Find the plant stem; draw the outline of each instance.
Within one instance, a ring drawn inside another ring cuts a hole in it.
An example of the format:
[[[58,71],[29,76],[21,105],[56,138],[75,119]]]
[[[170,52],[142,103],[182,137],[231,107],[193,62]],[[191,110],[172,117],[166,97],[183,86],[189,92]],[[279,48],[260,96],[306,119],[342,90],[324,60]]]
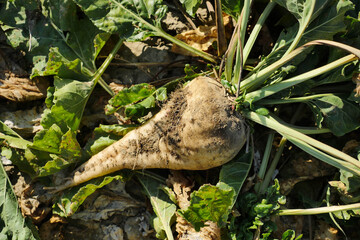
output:
[[[355,55],[360,59],[360,50],[345,44],[339,43],[334,41],[326,40],[315,40],[310,42],[309,42],[296,49],[284,57],[269,66],[258,72],[251,75],[246,79],[242,81],[240,90],[243,92],[245,91],[250,91],[260,85],[272,74],[279,68],[288,62],[296,56],[301,53],[307,48],[311,46],[318,45],[326,45],[336,47],[342,49],[351,53]]]
[[[264,180],[261,184],[260,190],[259,192],[260,194],[264,194],[267,188],[271,181],[277,166],[282,154],[284,148],[286,143],[287,139],[283,137],[280,141],[280,143],[276,153],[266,174],[264,178]]]
[[[113,59],[118,51],[122,45],[124,41],[124,39],[120,39],[102,64],[95,73],[93,78],[95,82],[96,85],[97,81],[111,96],[114,96],[115,95],[113,91],[112,90],[101,77],[102,75],[110,64]]]
[[[301,97],[292,98],[284,99],[263,99],[257,103],[261,104],[259,105],[267,105],[282,104],[297,103],[302,102],[306,102],[311,100],[314,99],[327,96],[332,96],[335,94],[326,93],[328,94],[320,94],[312,95]]]
[[[243,50],[243,64],[245,64],[248,58],[250,52],[257,38],[259,33],[265,22],[267,18],[273,9],[276,4],[276,3],[271,1],[268,4],[261,15],[260,16],[249,37],[247,41]]]
[[[356,55],[351,54],[318,68],[289,79],[272,85],[268,86],[256,91],[246,94],[245,101],[251,102],[255,102],[261,99],[272,95],[282,90],[303,82],[310,79],[325,73],[331,70],[341,66],[357,59]]]
[[[241,14],[238,19],[237,23],[233,32],[232,37],[228,46],[228,48],[225,54],[226,59],[225,62],[225,78],[228,82],[232,82],[233,64],[234,59],[237,47],[237,45],[239,40],[238,35],[241,19],[243,14]]]
[[[252,0],[244,0],[244,5],[242,10],[242,14],[240,15],[243,15],[241,19],[240,32],[240,38],[241,46],[243,49],[244,45],[246,32],[248,20],[250,13],[250,8]]]
[[[332,212],[343,211],[349,210],[358,209],[360,208],[360,203],[353,203],[355,204],[351,204],[339,206],[322,207],[309,209],[291,209],[281,210],[276,214],[280,216],[291,215],[310,215],[323,214]]]
[[[280,133],[282,134],[288,138],[292,143],[298,147],[316,158],[337,168],[340,169],[350,172],[356,175],[360,176],[360,172],[359,167],[355,166],[350,163],[340,160],[322,152],[319,150],[311,146],[305,142],[299,139],[289,136],[286,135],[286,133]]]
[[[317,148],[332,156],[343,160],[351,164],[358,169],[360,169],[360,162],[356,159],[332,147],[310,137],[297,131],[286,126],[277,121],[271,116],[263,116],[254,112],[247,111],[243,111],[242,114],[247,118],[260,124],[277,131],[281,134],[285,136],[290,139],[291,137],[301,141],[307,144]]]
[[[311,6],[309,10],[309,12],[305,13],[305,17],[300,19],[299,24],[299,29],[295,38],[288,49],[287,50],[284,54],[283,57],[284,57],[290,53],[292,51],[293,51],[300,41],[303,34],[305,30],[309,24],[311,20],[315,5],[316,1],[311,1]]]
[[[241,43],[237,45],[236,57],[236,61],[234,69],[234,78],[233,82],[238,84],[237,85],[236,98],[238,98],[239,97],[241,80],[242,76],[243,68],[243,51],[242,47],[241,40],[239,39],[240,42]],[[239,38],[242,37],[239,34]]]
[[[160,28],[153,25],[143,19],[130,10],[124,7],[123,5],[116,1],[112,0],[113,3],[119,6],[119,7],[130,15],[137,21],[143,24],[144,25],[153,32],[154,35],[165,38],[166,39],[189,51],[190,52],[195,54],[211,62],[216,63],[217,63],[217,61],[215,57],[210,54],[209,54],[198,49],[194,48],[178,39],[170,35],[165,32]]]
[[[274,135],[274,133],[270,133],[268,136],[266,147],[264,153],[261,164],[258,174],[257,174],[259,179],[262,180],[264,179],[265,174],[268,164],[271,151],[273,143]],[[261,183],[257,183],[254,188],[257,193],[259,193],[261,187]]]
[[[217,32],[217,44],[218,56],[221,57],[225,52],[227,48],[227,45],[225,33],[225,28],[223,20],[222,12],[221,1],[219,0],[215,0],[215,13]]]

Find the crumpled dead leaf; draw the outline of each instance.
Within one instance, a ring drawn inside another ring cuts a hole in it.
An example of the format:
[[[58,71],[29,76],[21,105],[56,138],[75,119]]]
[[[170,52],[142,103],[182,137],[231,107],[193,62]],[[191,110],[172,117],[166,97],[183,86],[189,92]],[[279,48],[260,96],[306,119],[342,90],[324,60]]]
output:
[[[39,183],[34,183],[27,177],[20,175],[14,187],[14,191],[18,199],[19,205],[23,215],[31,218],[35,224],[41,223],[48,215],[51,211],[52,199],[52,195],[48,193],[43,189],[43,185]]]
[[[178,214],[176,212],[176,230],[178,234],[177,239],[180,240],[191,240],[195,239],[202,240],[221,240],[220,229],[216,223],[209,221],[205,223],[205,227],[201,228],[199,232],[196,232],[192,225],[183,218]],[[190,196],[194,183],[189,180],[182,175],[181,171],[171,171],[171,175],[168,177],[167,182],[168,185],[173,187],[173,190],[175,194],[178,205],[181,209],[186,209],[190,204]]]
[[[215,26],[200,26],[195,30],[190,30],[177,35],[174,37],[180,40],[197,49],[201,50],[205,52],[210,52],[212,48],[213,43],[218,40],[217,39],[217,27]],[[197,56],[192,53],[182,48],[175,44],[172,47],[171,51],[180,54],[188,56]],[[228,15],[224,14],[223,16],[223,20],[225,27],[230,25],[231,21],[231,17]]]
[[[45,98],[47,89],[49,86],[49,82],[44,78],[40,77],[31,79],[27,78],[23,78],[17,77],[13,74],[5,74],[7,75],[6,79],[0,79],[0,97],[13,101],[21,102],[28,101],[36,100],[38,99]]]

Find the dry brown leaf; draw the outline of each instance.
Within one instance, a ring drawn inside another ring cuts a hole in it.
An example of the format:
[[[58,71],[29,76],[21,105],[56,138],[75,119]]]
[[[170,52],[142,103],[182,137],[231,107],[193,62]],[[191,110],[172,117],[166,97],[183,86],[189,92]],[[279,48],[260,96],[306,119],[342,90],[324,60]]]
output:
[[[215,26],[200,26],[195,30],[190,30],[177,35],[175,37],[180,40],[197,49],[207,52],[211,51],[213,43],[218,40],[217,39],[217,27]],[[192,53],[182,48],[175,44],[174,43],[171,50],[176,53],[189,56],[197,56]],[[226,26],[230,25],[231,21],[231,17],[228,15],[224,15],[223,18],[224,25]]]
[[[20,175],[17,182],[14,186],[14,191],[18,198],[19,204],[21,210],[23,215],[31,218],[35,224],[42,222],[48,215],[51,211],[52,200],[52,196],[48,193],[43,190],[43,185],[39,184],[33,184],[26,178]]]
[[[13,101],[23,102],[26,101],[30,101],[40,99],[46,97],[46,91],[49,86],[49,82],[43,78],[35,78],[30,80],[29,78],[21,78],[17,77],[11,74],[5,79],[0,79],[0,97]]]

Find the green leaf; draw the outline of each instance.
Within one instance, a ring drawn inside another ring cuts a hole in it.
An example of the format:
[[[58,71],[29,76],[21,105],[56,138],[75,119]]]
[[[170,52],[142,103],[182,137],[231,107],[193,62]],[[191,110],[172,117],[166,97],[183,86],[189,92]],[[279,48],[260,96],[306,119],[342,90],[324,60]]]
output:
[[[11,161],[14,165],[18,167],[20,171],[28,173],[31,177],[34,177],[36,175],[35,171],[29,162],[25,157],[24,155],[24,151],[18,149],[5,147],[2,147],[0,151],[0,155],[5,157]]]
[[[224,0],[222,1],[221,2],[223,11],[230,15],[235,19],[236,19],[240,16],[244,1],[234,0]]]
[[[1,121],[0,122],[0,135],[1,137],[1,133],[5,135],[8,135],[9,136],[21,138],[19,134],[18,134],[13,130]]]
[[[106,112],[107,114],[111,114],[118,110],[120,108],[125,106],[136,102],[148,97],[153,94],[154,90],[155,92],[155,87],[146,83],[142,83],[144,84],[138,84],[133,86],[129,88],[125,88],[110,99],[108,104],[106,107]]]
[[[82,8],[85,13],[93,22],[98,28],[106,32],[119,34],[121,38],[125,38],[129,41],[134,40],[142,40],[149,36],[154,35],[158,30],[161,24],[161,20],[165,15],[167,9],[166,5],[162,5],[162,0],[142,0],[138,1],[130,0],[110,0],[110,2],[107,0],[74,0]]]
[[[11,147],[21,149],[25,149],[29,146],[33,144],[32,143],[24,139],[14,131],[1,121],[0,122],[0,139],[4,139],[6,141],[6,145],[10,146]],[[1,141],[0,144],[1,146]]]
[[[286,230],[282,235],[282,236],[281,240],[298,240],[302,238],[302,235],[301,235],[297,237],[296,238],[296,234],[294,230],[288,229],[290,230]]]
[[[233,188],[235,193],[234,195],[233,204],[234,204],[240,191],[243,184],[247,177],[252,164],[252,150],[250,149],[248,153],[244,153],[242,152],[240,153],[231,161],[222,166],[219,176],[219,182],[220,182],[224,183]]]
[[[162,183],[148,176],[138,174],[137,177],[144,189],[145,193],[149,198],[154,211],[157,217],[153,221],[155,229],[157,233],[156,237],[164,240],[166,236],[168,240],[174,239],[172,233],[171,226],[174,221],[174,218],[176,209],[176,205],[170,201],[169,197],[166,195],[162,189]]]
[[[77,140],[75,132],[74,132],[70,130],[69,131],[65,133],[62,137],[59,149],[60,151],[61,156],[65,158],[66,159],[70,160],[70,162],[76,162],[76,159],[79,159],[81,156],[81,149],[80,145]]]
[[[64,0],[60,1],[56,0],[46,0],[48,1],[41,0],[43,15],[49,19],[57,33],[69,47],[73,51],[71,55],[81,60],[81,61],[89,70],[95,71],[96,69],[94,62],[99,52],[106,41],[108,33],[103,41],[97,41],[105,35],[99,35],[100,31],[94,25],[77,6],[72,0]]]
[[[70,130],[64,134],[60,133],[61,140],[58,144],[58,155],[50,154],[50,156],[53,160],[46,161],[46,164],[38,169],[38,176],[47,176],[55,173],[65,168],[71,164],[76,163],[81,157],[81,148],[78,142],[77,142],[75,133]],[[39,145],[43,146],[46,144],[42,144],[45,139],[41,139]],[[51,129],[48,131],[47,132],[51,132]],[[47,149],[43,149],[44,152]],[[46,139],[50,141],[50,139]]]
[[[195,17],[195,14],[200,5],[202,1],[203,0],[179,0],[183,5],[186,11],[190,16]]]
[[[66,49],[68,48],[61,37],[57,33],[45,17],[41,15],[40,10],[38,7],[37,1],[21,1],[18,0],[14,1],[7,1],[2,7],[0,11],[0,19],[2,27],[7,37],[8,42],[14,47],[26,52],[26,58],[34,64],[33,72],[41,72],[45,68],[47,55],[49,50],[49,46],[56,46],[62,49]]]
[[[353,4],[348,0],[341,1],[327,0],[318,0],[316,3],[313,15],[310,23],[303,33],[298,46],[302,45],[310,41],[320,39],[325,39],[332,40],[335,35],[339,33],[345,32],[346,28],[344,21],[346,12],[353,9]],[[256,69],[259,69],[272,63],[281,58],[286,51],[290,46],[294,40],[299,28],[299,24],[296,24],[282,31],[271,53],[260,62]],[[302,54],[301,56],[294,59],[291,63],[293,65],[297,65],[304,60],[306,55]],[[309,54],[311,49],[307,50]],[[289,1],[293,3],[293,0]]]
[[[207,184],[200,187],[198,191],[191,192],[191,196],[190,205],[187,210],[180,210],[179,212],[186,220],[192,224],[196,231],[199,231],[201,227],[205,226],[205,222],[210,221],[217,223],[220,228],[225,226],[227,219],[234,202],[234,198],[235,192],[233,188],[224,183],[220,182],[215,186]]]
[[[74,187],[69,190],[66,190],[65,192],[58,201],[53,207],[53,212],[63,217],[68,217],[75,213],[88,196],[89,196],[93,193],[98,189],[110,183],[115,180],[126,181],[129,177],[124,171],[124,174],[110,176],[102,177],[91,180],[85,184],[83,184],[80,186]]]
[[[94,87],[94,82],[89,78],[86,82],[75,80],[77,74],[69,70],[68,74],[74,74],[72,79],[55,77],[54,83],[55,89],[53,105],[50,110],[48,109],[44,111],[42,118],[41,123],[46,130],[53,124],[58,124],[63,132],[66,132],[69,127],[72,131],[76,131],[78,129],[83,113],[85,106],[90,95]],[[80,62],[76,61],[76,66],[80,65]],[[83,74],[83,78],[85,77]]]
[[[8,146],[20,149],[26,149],[27,147],[32,145],[32,143],[28,141],[18,137],[8,136],[9,135],[4,135],[0,133],[0,139],[4,139],[6,142],[6,143]]]
[[[3,239],[33,240],[40,239],[36,232],[35,228],[28,219],[24,219],[18,206],[18,202],[13,190],[11,183],[1,163],[0,164],[0,191],[1,195],[0,200],[0,238]]]
[[[295,49],[295,48],[298,44],[305,30],[311,21],[312,16],[314,12],[316,2],[320,2],[321,1],[305,0],[275,0],[277,3],[284,7],[293,14],[298,21],[299,23],[299,27],[292,43],[284,55],[286,55],[290,52]]]
[[[52,153],[56,153],[58,154],[60,153],[60,149],[59,149],[63,133],[58,125],[54,124],[48,129],[44,130],[42,130],[35,135],[33,143],[32,148],[43,151]]]
[[[85,148],[84,148],[87,153],[89,157],[94,155],[107,147],[118,140],[127,133],[134,129],[138,127],[137,125],[120,125],[117,124],[113,125],[101,125],[97,128],[94,129],[94,137],[87,142]]]
[[[349,101],[339,97],[339,96],[332,95],[330,96],[326,96],[315,99],[310,102],[313,106],[317,107],[322,114],[324,118],[324,122],[327,127],[337,136],[341,136],[356,129],[360,127],[360,110],[358,106]]]
[[[150,109],[155,107],[155,97],[151,95],[144,100],[136,104],[132,105],[126,107],[124,112],[127,117],[133,117],[133,116],[138,118],[146,115]]]
[[[168,98],[167,95],[167,88],[165,87],[162,87],[158,88],[155,92],[156,96],[156,100],[159,101],[164,101]]]
[[[325,0],[317,0],[316,4],[311,22],[303,34],[299,45],[301,45],[312,40],[321,39],[327,39],[331,40],[336,33],[343,32],[345,31],[346,27],[344,23],[345,13],[353,8],[353,4],[348,0],[341,1]],[[281,47],[288,47],[291,43],[297,31],[298,26],[293,26],[285,31],[280,35],[277,43],[274,48]],[[296,6],[294,6],[294,11],[296,11]]]
[[[52,160],[47,161],[46,164],[38,169],[38,175],[36,176],[41,177],[48,176],[56,173],[70,165],[70,162],[54,154],[50,154],[50,158],[51,156]]]

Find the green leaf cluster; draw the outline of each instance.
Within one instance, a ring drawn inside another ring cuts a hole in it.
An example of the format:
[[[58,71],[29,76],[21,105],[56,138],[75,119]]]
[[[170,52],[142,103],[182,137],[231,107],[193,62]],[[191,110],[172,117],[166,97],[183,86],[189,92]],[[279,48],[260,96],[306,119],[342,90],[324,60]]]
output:
[[[145,116],[150,110],[154,109],[156,105],[156,101],[163,101],[167,99],[167,87],[161,87],[157,89],[153,86],[146,83],[141,83],[133,86],[122,90],[110,99],[108,103],[105,108],[106,114],[112,114],[120,109],[124,109],[125,116],[129,118],[139,118]]]
[[[254,193],[248,192],[240,196],[235,206],[241,215],[239,217],[233,216],[230,221],[228,228],[231,239],[253,239],[255,232],[258,228],[261,228],[261,233],[262,239],[270,239],[271,233],[276,230],[276,225],[271,220],[271,215],[275,214],[280,208],[280,206],[285,204],[286,200],[284,196],[280,194],[280,187],[278,182],[275,178],[275,182],[273,186],[268,187],[264,196],[258,195]],[[290,235],[293,236],[289,231],[286,236]]]

